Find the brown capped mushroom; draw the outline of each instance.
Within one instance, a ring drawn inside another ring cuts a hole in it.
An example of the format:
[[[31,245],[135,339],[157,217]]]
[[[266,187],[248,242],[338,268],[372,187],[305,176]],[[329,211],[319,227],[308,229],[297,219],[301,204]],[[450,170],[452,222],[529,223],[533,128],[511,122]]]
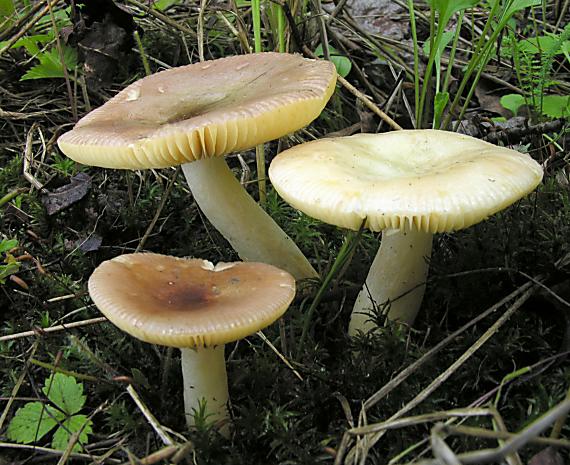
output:
[[[290,274],[270,265],[250,262],[222,263],[215,265],[206,260],[177,258],[158,254],[142,253],[123,255],[102,263],[89,278],[89,293],[96,306],[114,324],[122,330],[141,340],[155,344],[181,348],[185,411],[188,424],[192,426],[201,402],[206,400],[207,419],[223,423],[228,423],[228,387],[224,356],[224,344],[241,339],[270,325],[286,311],[295,294],[295,280]],[[221,432],[228,432],[227,425]]]
[[[269,263],[289,271],[298,279],[316,276],[316,272],[295,244],[246,192],[228,168],[222,156],[286,135],[307,125],[319,115],[334,91],[336,79],[335,66],[330,62],[305,59],[298,55],[278,53],[261,53],[229,57],[166,70],[144,78],[130,85],[102,106],[82,118],[73,129],[58,139],[59,148],[69,157],[81,163],[110,168],[144,169],[181,165],[195,199],[210,221],[226,238],[242,259]]]

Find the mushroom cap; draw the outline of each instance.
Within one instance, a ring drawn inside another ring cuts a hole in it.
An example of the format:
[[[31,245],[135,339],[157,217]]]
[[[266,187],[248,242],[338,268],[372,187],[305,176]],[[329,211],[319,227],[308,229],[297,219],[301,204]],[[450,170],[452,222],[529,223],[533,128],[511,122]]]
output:
[[[430,233],[458,230],[481,221],[511,204],[533,190],[542,181],[543,169],[530,156],[467,136],[438,130],[405,130],[380,134],[361,134],[348,137],[324,139],[299,145],[281,153],[273,160],[269,170],[270,179],[277,192],[291,205],[308,215],[330,224],[357,230],[365,219],[365,227],[374,231],[411,228]]]
[[[142,78],[127,87],[110,100],[81,119],[72,130],[62,135],[58,140],[59,147],[67,156],[83,164],[112,168],[142,169],[167,167],[250,148],[256,145],[285,135],[306,126],[319,115],[334,91],[337,73],[333,64],[326,61],[305,59],[298,55],[277,53],[259,53],[223,58],[170,69]]]
[[[198,259],[186,259],[150,253],[122,255],[104,262],[93,272],[88,284],[90,296],[97,307],[110,321],[122,330],[143,341],[168,346],[183,348],[216,346],[243,338],[271,324],[285,312],[295,295],[295,281],[291,275],[271,265],[251,262],[221,263],[215,266],[209,261]]]

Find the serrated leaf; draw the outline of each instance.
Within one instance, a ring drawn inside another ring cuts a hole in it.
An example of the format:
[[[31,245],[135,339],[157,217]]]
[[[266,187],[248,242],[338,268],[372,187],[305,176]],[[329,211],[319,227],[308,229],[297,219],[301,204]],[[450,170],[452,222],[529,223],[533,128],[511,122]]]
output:
[[[84,405],[86,397],[83,393],[83,385],[77,382],[74,377],[65,375],[61,373],[54,373],[46,381],[42,391],[48,398],[52,402],[64,412],[68,415],[72,415],[78,412]]]
[[[39,34],[37,35],[27,36],[21,38],[14,43],[11,48],[15,48],[24,47],[28,54],[32,55],[36,55],[41,53],[38,44],[44,45],[48,43],[54,39],[53,35],[47,34]]]
[[[525,100],[523,96],[519,94],[508,94],[500,97],[500,103],[502,107],[512,112],[514,116],[518,116],[517,115],[519,108],[525,104]]]
[[[63,78],[65,75],[58,51],[54,48],[39,54],[37,57],[39,59],[40,63],[34,66],[23,75],[20,79],[21,81],[33,79],[54,78]],[[77,64],[77,53],[73,48],[65,46],[63,49],[64,53],[64,62],[68,70],[73,69]]]
[[[88,444],[88,437],[92,432],[92,421],[85,415],[74,415],[65,420],[57,430],[53,436],[52,445],[53,448],[59,450],[64,450],[66,449],[72,434],[80,431],[78,438],[72,449],[73,452],[81,452],[83,448],[82,445]]]
[[[28,444],[38,441],[57,425],[58,420],[62,420],[62,413],[40,402],[30,402],[17,410],[7,429],[7,434],[8,438],[19,443]]]
[[[4,253],[18,246],[18,240],[16,239],[12,239],[8,240],[4,240],[0,241],[0,253]]]

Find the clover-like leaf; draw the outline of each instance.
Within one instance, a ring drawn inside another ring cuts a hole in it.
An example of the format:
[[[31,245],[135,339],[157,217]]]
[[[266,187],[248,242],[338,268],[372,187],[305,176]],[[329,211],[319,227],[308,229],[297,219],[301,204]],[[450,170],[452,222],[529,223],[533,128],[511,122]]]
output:
[[[61,412],[40,402],[30,402],[17,410],[15,415],[8,426],[7,433],[8,438],[19,443],[28,444],[38,441],[57,425],[59,421],[65,417]]]
[[[83,393],[83,385],[77,382],[74,377],[65,375],[61,373],[54,373],[46,381],[42,391],[48,398],[52,402],[64,412],[68,415],[72,415],[78,412],[84,405],[86,397]]]
[[[65,450],[67,447],[72,434],[79,432],[77,440],[72,449],[73,452],[79,452],[83,450],[82,446],[88,443],[88,437],[92,432],[92,421],[85,415],[75,415],[66,419],[57,430],[53,436],[52,445],[53,448],[59,450]]]

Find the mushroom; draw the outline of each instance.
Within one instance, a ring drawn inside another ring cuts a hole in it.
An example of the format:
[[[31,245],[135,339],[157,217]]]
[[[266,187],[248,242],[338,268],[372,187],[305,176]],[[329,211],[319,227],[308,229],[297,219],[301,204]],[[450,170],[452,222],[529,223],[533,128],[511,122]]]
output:
[[[224,354],[224,344],[241,339],[270,325],[286,311],[295,294],[295,280],[290,274],[270,265],[252,262],[220,263],[216,265],[202,259],[184,259],[150,253],[122,255],[104,262],[96,268],[89,280],[89,293],[97,308],[118,328],[143,341],[181,349],[185,412],[188,425],[194,425],[194,416],[205,399],[208,419],[223,424],[228,424],[228,388]],[[228,429],[222,426],[221,431],[227,433]]]
[[[369,271],[365,285],[358,295],[351,318],[349,335],[376,329],[369,317],[376,305],[389,305],[388,318],[409,325],[413,323],[423,298],[434,233],[455,231],[480,222],[531,192],[541,182],[543,171],[539,164],[528,155],[459,134],[434,130],[404,130],[385,134],[365,134],[320,140],[299,145],[283,152],[274,159],[269,169],[269,176],[276,191],[292,206],[317,219],[342,227],[356,230],[363,224],[372,231],[383,231],[381,245]]]
[[[195,200],[211,223],[222,233],[243,260],[258,261],[269,263],[289,271],[298,279],[317,276],[316,272],[295,244],[247,193],[231,172],[223,158],[227,154],[253,147],[261,143],[275,139],[306,126],[319,115],[335,89],[336,71],[331,62],[305,59],[297,55],[277,53],[260,53],[225,58],[174,68],[145,77],[130,85],[106,103],[81,119],[72,130],[62,135],[57,142],[63,153],[78,162],[101,167],[130,169],[159,168],[181,165]]]

